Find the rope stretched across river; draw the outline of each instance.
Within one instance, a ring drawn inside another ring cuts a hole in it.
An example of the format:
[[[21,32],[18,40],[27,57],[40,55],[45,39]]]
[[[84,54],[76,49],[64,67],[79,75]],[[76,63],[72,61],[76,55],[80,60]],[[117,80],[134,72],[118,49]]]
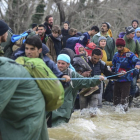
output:
[[[27,78],[19,77],[0,77],[0,80],[67,80],[64,78],[29,78],[25,77]],[[95,79],[101,79],[98,77],[99,78],[93,77],[86,77],[84,78],[69,78],[72,80],[79,80],[84,79],[82,80]],[[121,73],[113,75],[109,76],[103,78],[106,78],[103,80],[107,80],[105,79],[110,78],[116,76],[122,75],[124,73]],[[127,73],[132,71],[136,69],[135,67],[134,69],[132,69],[126,72]]]

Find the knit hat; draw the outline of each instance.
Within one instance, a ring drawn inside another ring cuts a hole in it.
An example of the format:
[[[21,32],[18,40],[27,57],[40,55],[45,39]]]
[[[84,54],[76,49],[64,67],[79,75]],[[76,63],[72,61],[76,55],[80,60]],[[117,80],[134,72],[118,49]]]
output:
[[[32,24],[32,29],[35,27],[37,27],[37,24],[35,23]]]
[[[0,20],[0,36],[1,36],[7,32],[9,28],[8,26],[4,21]]]
[[[125,40],[122,38],[118,38],[116,41],[116,46],[125,46]]]
[[[129,27],[125,27],[126,33],[127,36],[129,34],[136,31],[135,30],[132,26],[127,26]]]
[[[57,61],[60,60],[64,61],[70,64],[70,65],[69,68],[70,68],[74,71],[76,70],[74,68],[70,63],[70,57],[66,54],[59,54],[57,58]]]
[[[132,20],[132,25],[133,23],[133,22],[137,22],[138,26],[139,24],[138,20]]]
[[[109,22],[105,22],[101,24],[106,24],[108,29],[112,28],[111,27],[111,24]]]
[[[98,40],[99,43],[101,40],[106,40],[107,42],[107,38],[103,36],[100,36]]]

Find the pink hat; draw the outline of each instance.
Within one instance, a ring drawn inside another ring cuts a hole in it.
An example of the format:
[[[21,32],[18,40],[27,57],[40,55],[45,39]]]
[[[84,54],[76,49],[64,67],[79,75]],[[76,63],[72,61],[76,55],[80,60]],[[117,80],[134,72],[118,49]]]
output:
[[[75,52],[78,56],[79,54],[79,48],[81,47],[85,47],[79,43],[76,43],[75,48],[74,47],[75,51]]]

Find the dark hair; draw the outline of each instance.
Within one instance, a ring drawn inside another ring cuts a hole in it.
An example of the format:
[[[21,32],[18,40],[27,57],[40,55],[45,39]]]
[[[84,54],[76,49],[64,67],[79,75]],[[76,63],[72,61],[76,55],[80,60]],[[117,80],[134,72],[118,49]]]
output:
[[[38,31],[38,27],[37,26],[36,31]]]
[[[96,48],[96,50],[95,48],[92,52],[92,57],[95,53],[95,55],[102,55],[102,54],[101,50]]]
[[[59,33],[57,34],[61,35],[61,30],[59,26],[58,25],[54,25],[52,28],[52,32],[55,33]]]
[[[92,26],[90,30],[94,30],[98,32],[99,32],[99,28],[96,26]]]
[[[133,19],[131,24],[133,24],[133,22],[137,22],[138,26],[139,24],[138,20],[135,19],[134,21]]]
[[[47,15],[49,16],[46,16],[45,21],[48,22],[49,18],[54,16],[50,15]]]
[[[38,25],[38,27],[44,27],[45,30],[46,28],[47,27],[43,24],[39,24],[41,25]]]
[[[31,37],[28,37],[25,42],[25,44],[28,44],[38,48],[38,49],[42,48],[42,42],[39,36],[35,35]]]
[[[77,33],[77,29],[73,28],[70,28],[68,32],[70,36],[71,35],[73,34],[71,33],[75,33],[76,34]]]
[[[37,25],[36,23],[35,23],[32,24],[32,29],[38,26]]]

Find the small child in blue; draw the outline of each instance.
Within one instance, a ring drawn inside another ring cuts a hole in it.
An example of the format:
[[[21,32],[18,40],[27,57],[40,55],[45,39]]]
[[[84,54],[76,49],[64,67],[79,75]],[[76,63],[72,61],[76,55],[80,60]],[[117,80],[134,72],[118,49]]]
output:
[[[139,44],[140,42],[140,27],[138,27],[137,29],[136,27],[135,34],[135,35],[133,39],[136,40],[138,40]]]

